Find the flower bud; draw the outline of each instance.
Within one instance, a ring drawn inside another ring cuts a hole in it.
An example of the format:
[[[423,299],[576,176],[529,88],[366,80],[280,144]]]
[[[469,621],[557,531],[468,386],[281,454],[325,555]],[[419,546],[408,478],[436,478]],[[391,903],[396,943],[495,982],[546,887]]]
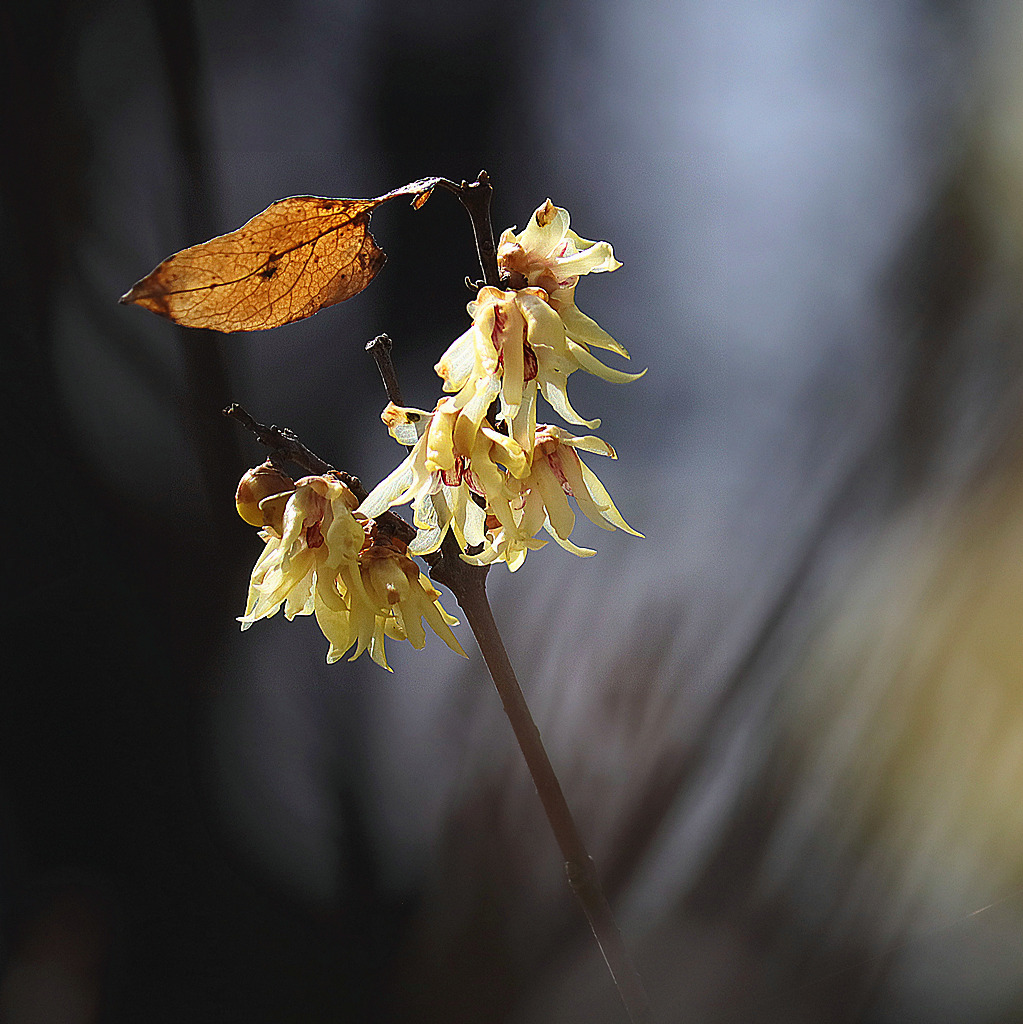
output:
[[[279,496],[288,494],[294,490],[295,482],[268,461],[247,471],[240,480],[236,493],[236,507],[242,519],[254,527],[275,526],[274,520],[279,519],[279,511],[280,502],[271,502],[266,500]]]

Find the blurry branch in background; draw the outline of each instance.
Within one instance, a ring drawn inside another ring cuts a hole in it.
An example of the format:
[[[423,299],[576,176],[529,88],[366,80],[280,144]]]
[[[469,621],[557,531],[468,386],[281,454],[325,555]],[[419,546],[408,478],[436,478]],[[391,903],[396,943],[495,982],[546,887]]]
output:
[[[169,88],[172,128],[182,161],[184,230],[189,237],[204,237],[210,235],[217,216],[213,200],[216,187],[211,170],[213,162],[207,108],[207,79],[198,41],[197,13],[191,0],[171,5],[155,0],[148,5],[155,25],[157,44],[161,48]],[[230,493],[242,455],[240,446],[230,431],[226,431],[215,412],[229,401],[230,387],[222,342],[214,332],[197,333],[181,329],[179,336],[184,369],[184,402],[185,428],[200,470],[218,532],[226,531],[232,518],[220,496]]]

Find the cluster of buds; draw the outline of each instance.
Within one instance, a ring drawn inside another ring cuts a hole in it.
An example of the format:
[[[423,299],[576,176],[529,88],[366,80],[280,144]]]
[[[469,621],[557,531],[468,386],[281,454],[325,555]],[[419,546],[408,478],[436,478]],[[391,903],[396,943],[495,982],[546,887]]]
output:
[[[269,462],[247,473],[238,487],[237,506],[242,518],[259,529],[266,546],[252,573],[242,629],[284,607],[286,618],[313,613],[330,644],[327,660],[332,663],[354,647],[353,660],[365,651],[385,669],[384,638],[407,639],[418,649],[425,644],[424,620],[453,650],[464,654],[449,627],[456,622],[439,604],[439,595],[409,556],[435,553],[450,529],[468,562],[484,566],[502,560],[514,572],[531,552],[547,544],[537,535],[544,530],[564,549],[584,557],[595,553],[570,541],[577,517],[568,499],[595,525],[643,536],[629,526],[592,470],[579,457],[580,450],[617,459],[613,446],[593,435],[575,436],[556,426],[536,423],[540,396],[567,422],[595,429],[601,421],[580,417],[569,401],[566,381],[579,368],[611,382],[624,383],[642,377],[606,366],[590,350],[597,347],[628,359],[628,352],[576,306],[574,294],[580,275],[618,269],[610,244],[587,241],[570,230],[568,212],[546,201],[522,232],[504,231],[498,249],[498,265],[508,288],[484,286],[467,308],[473,325],[450,346],[435,367],[446,393],[431,412],[388,404],[382,417],[393,437],[411,449],[406,459],[359,503],[347,485],[330,473],[293,481]],[[375,521],[392,506],[411,502],[416,534],[410,545],[382,529]]]
[[[536,424],[539,395],[567,422],[595,429],[601,421],[581,417],[569,402],[566,380],[578,368],[617,384],[642,377],[606,366],[590,350],[598,347],[628,359],[628,352],[575,305],[575,288],[581,275],[615,270],[620,266],[608,242],[590,242],[570,230],[568,212],[546,201],[521,233],[505,230],[498,246],[498,265],[509,286],[507,290],[485,285],[467,308],[473,325],[448,348],[435,368],[447,393],[432,412],[389,405],[382,416],[393,437],[412,448],[406,459],[368,495],[358,511],[373,518],[394,505],[411,502],[418,534],[409,551],[426,555],[438,549],[449,528],[470,561],[483,565],[502,560],[514,571],[530,552],[547,543],[537,536],[543,529],[565,549],[583,557],[595,553],[570,541],[575,519],[568,498],[596,525],[640,535],[627,524],[594,473],[579,459],[579,449],[616,458],[613,447],[594,435],[577,437],[555,426]]]
[[[236,506],[243,520],[259,528],[265,547],[252,572],[245,614],[240,619],[243,631],[260,619],[272,617],[283,605],[287,619],[312,613],[330,644],[327,661],[333,663],[355,646],[350,661],[368,650],[372,659],[389,671],[384,650],[384,637],[410,641],[416,649],[425,646],[424,619],[452,650],[465,655],[450,627],[458,622],[441,607],[438,593],[408,554],[404,541],[380,529],[375,521],[355,512],[359,502],[349,488],[332,474],[303,477],[296,482],[268,462],[246,473],[237,487]]]

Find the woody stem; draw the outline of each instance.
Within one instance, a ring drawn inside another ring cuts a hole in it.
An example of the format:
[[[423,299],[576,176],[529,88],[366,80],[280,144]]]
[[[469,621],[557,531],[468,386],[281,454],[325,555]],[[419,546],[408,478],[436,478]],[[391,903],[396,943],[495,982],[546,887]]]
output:
[[[510,661],[487,598],[486,582],[489,566],[473,566],[462,559],[460,549],[451,531],[447,533],[439,551],[427,556],[431,578],[449,588],[463,610],[492,677],[564,860],[568,883],[580,903],[632,1024],[641,1024],[650,1020],[649,1002],[641,980],[627,952],[599,880],[594,862],[587,852]],[[500,277],[490,216],[490,203],[493,190],[486,172],[481,171],[476,182],[457,185],[442,178],[437,183],[457,195],[471,218],[480,261],[486,283],[500,288]],[[390,400],[403,405],[391,357],[391,342],[385,335],[366,346],[376,360]]]
[[[481,170],[476,181],[469,183],[462,181],[460,185],[443,178],[437,180],[437,184],[456,195],[469,215],[472,223],[475,240],[485,283],[495,287],[500,287],[500,277],[490,212],[490,206],[493,189],[486,171]]]
[[[459,569],[446,558],[430,574],[451,589],[466,616],[497,689],[551,827],[565,861],[565,869],[570,887],[578,898],[631,1021],[635,1024],[649,1020],[649,1002],[641,980],[627,952],[597,875],[594,861],[588,854],[513,669],[492,613],[485,589],[486,573],[459,560]]]

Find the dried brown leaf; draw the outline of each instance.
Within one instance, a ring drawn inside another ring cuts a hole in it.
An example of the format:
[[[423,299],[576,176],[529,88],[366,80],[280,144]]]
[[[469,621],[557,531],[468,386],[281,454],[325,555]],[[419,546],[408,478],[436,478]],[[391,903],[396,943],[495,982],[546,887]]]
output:
[[[423,179],[373,199],[337,199],[303,196],[286,198],[276,202],[238,229],[170,256],[122,297],[120,302],[140,305],[181,325],[227,332],[268,329],[310,316],[322,308],[344,301],[365,289],[387,259],[369,232],[370,215],[377,206],[394,198],[412,195],[416,210],[429,198],[437,179]]]

